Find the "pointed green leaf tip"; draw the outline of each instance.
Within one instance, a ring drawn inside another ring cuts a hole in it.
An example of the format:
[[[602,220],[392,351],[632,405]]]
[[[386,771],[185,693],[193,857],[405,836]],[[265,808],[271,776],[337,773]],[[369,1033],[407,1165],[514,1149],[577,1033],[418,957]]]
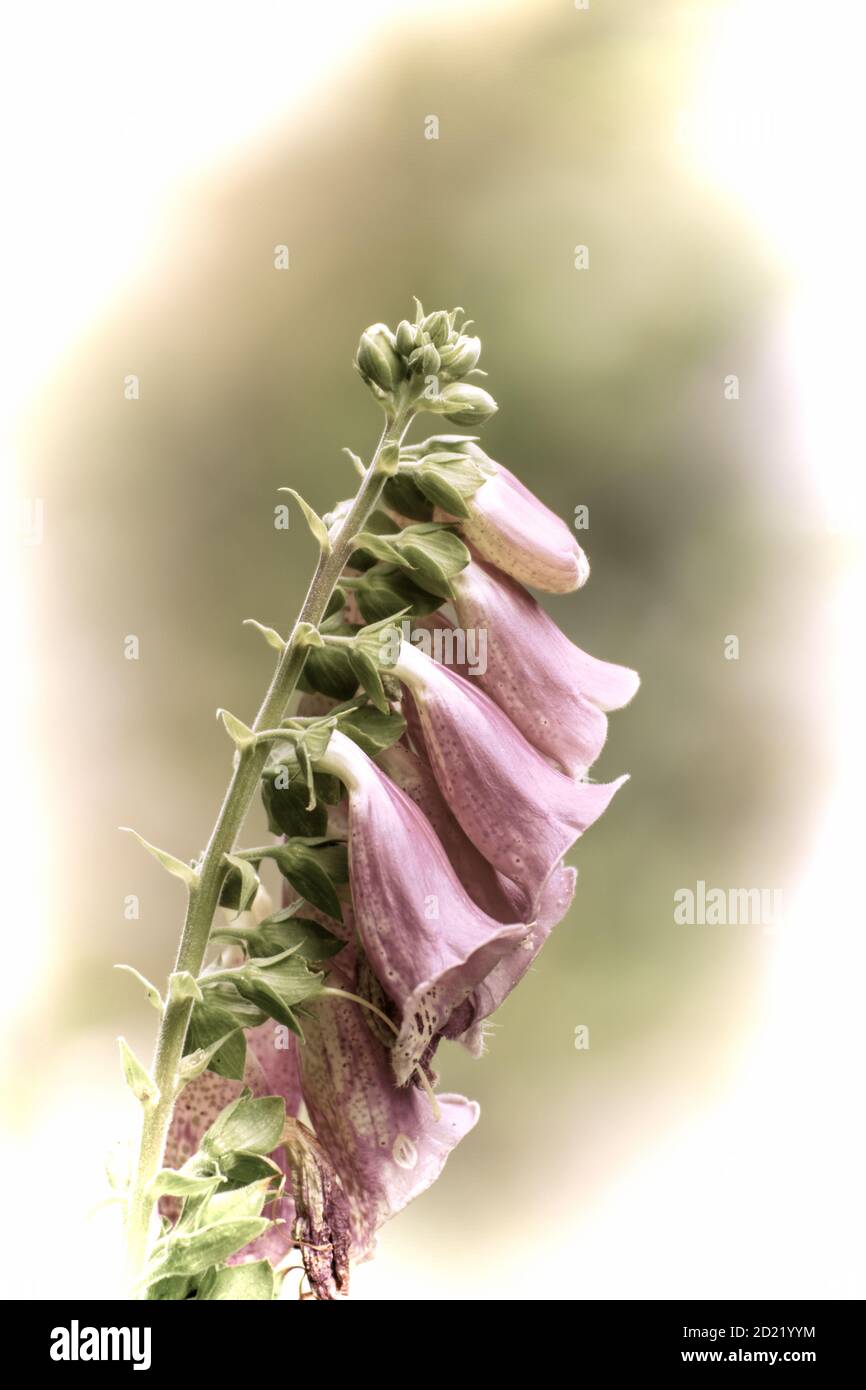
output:
[[[159,1098],[159,1091],[146,1069],[137,1058],[123,1037],[119,1037],[118,1042],[123,1073],[126,1082],[136,1099],[144,1106],[154,1105]]]
[[[217,712],[217,718],[221,720],[230,737],[239,751],[243,751],[251,746],[255,741],[255,736],[251,729],[235,716],[225,709],[219,708]]]
[[[130,974],[143,986],[147,1000],[158,1012],[162,1013],[164,1006],[159,990],[138,971],[130,965],[121,963],[114,966],[114,968]]]
[[[287,493],[293,498],[301,510],[311,533],[324,554],[329,554],[331,550],[331,543],[327,529],[323,521],[315,511],[297,491],[289,487],[279,488],[279,491]]]
[[[284,639],[272,628],[264,625],[253,619],[245,619],[242,624],[254,627],[264,638],[267,643],[275,650],[281,653],[284,649],[285,643]]]
[[[198,886],[199,876],[191,866],[148,842],[132,828],[123,826],[119,828],[125,833],[130,833],[169,873],[185,882],[190,890]]]

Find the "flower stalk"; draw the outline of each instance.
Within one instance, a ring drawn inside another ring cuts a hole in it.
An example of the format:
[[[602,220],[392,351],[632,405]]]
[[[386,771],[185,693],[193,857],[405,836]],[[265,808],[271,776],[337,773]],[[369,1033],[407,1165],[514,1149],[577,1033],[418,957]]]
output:
[[[321,622],[342,571],[354,548],[354,541],[377,506],[389,472],[388,460],[402,441],[414,415],[418,392],[406,384],[387,413],[382,435],[352,503],[320,557],[301,608],[250,732],[257,736],[276,727],[285,716],[310,648],[306,635]],[[143,1105],[143,1119],[137,1166],[129,1194],[127,1220],[127,1262],[129,1282],[134,1294],[140,1293],[156,1205],[152,1185],[161,1166],[175,1102],[181,1085],[180,1068],[194,997],[170,989],[158,1034],[152,1071],[156,1095]],[[195,979],[202,970],[225,873],[224,855],[231,853],[257,789],[268,754],[266,739],[237,750],[232,776],[211,835],[189,890],[187,909],[175,963],[174,977],[187,973]]]

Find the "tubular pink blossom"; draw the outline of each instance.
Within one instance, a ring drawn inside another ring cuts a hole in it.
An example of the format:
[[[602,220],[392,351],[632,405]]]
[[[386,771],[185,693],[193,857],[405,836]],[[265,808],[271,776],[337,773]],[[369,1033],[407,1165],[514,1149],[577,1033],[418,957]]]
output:
[[[593,658],[569,640],[530,594],[511,579],[476,559],[451,580],[459,628],[487,630],[486,669],[474,678],[534,746],[560,764],[571,776],[582,777],[598,756],[606,739],[607,723],[604,712],[624,707],[639,689],[639,676],[633,670]]]
[[[522,888],[528,902],[524,920],[534,921],[548,878],[572,844],[605,810],[626,777],[605,785],[577,781],[554,769],[515,727],[506,714],[476,685],[431,660],[404,641],[393,673],[410,687],[423,735],[426,753],[442,794],[470,840],[494,868]]]
[[[453,1016],[445,1035],[459,1041],[477,1056],[483,1051],[483,1022],[497,1010],[533,964],[553,928],[561,922],[570,908],[576,888],[577,870],[560,864],[550,877],[543,892],[536,921],[515,950],[501,960],[475,990],[461,1010]]]
[[[434,1115],[429,1099],[418,1087],[396,1087],[387,1050],[374,1036],[359,1005],[340,999],[323,999],[312,1005],[304,1024],[305,1041],[300,1050],[303,1093],[317,1137],[337,1171],[349,1203],[349,1216],[354,1258],[362,1259],[372,1254],[377,1228],[435,1182],[451,1150],[477,1122],[479,1107],[461,1095],[438,1095],[439,1119]]]
[[[418,806],[430,823],[442,845],[456,874],[474,902],[491,917],[503,922],[514,921],[520,914],[520,894],[513,884],[503,879],[476,849],[452,814],[440,791],[431,769],[425,758],[412,751],[404,743],[397,743],[378,756],[377,763],[388,775]]]
[[[459,880],[432,826],[408,795],[395,785],[353,742],[335,730],[319,767],[340,776],[347,786],[350,810],[349,866],[355,924],[365,953],[380,984],[399,1010],[400,1027],[392,1052],[394,1074],[400,1084],[408,1082],[435,1037],[443,1030],[451,1015],[501,958],[527,934],[523,923],[504,924],[487,915],[474,903]]]
[[[470,515],[464,519],[456,518],[436,507],[434,519],[456,522],[462,534],[483,557],[519,581],[548,592],[570,592],[582,586],[589,576],[589,562],[569,528],[507,469],[486,459],[495,470],[466,502]]]

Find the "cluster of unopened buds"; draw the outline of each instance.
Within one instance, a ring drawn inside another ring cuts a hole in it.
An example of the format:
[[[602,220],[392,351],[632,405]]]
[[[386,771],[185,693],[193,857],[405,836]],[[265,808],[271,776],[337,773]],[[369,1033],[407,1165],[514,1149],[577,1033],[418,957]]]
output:
[[[414,324],[375,325],[362,335],[355,364],[385,409],[383,437],[363,477],[357,496],[322,519],[298,499],[320,549],[320,562],[299,618],[288,638],[256,623],[280,656],[270,691],[253,726],[220,711],[236,749],[232,782],[207,851],[192,866],[153,851],[189,888],[187,923],[166,999],[144,982],[163,1020],[152,1073],[123,1046],[125,1072],[145,1111],[139,1165],[128,1191],[133,1290],[149,1298],[273,1298],[287,1269],[297,1267],[317,1300],[346,1294],[351,1264],[370,1257],[381,1225],[437,1179],[450,1152],[478,1121],[478,1105],[462,1096],[436,1093],[436,1052],[444,1039],[481,1053],[487,1020],[519,982],[573,902],[577,873],[563,857],[605,810],[625,778],[598,784],[587,776],[605,741],[608,712],[626,705],[639,685],[635,672],[587,655],[567,638],[523,585],[553,593],[571,593],[587,580],[589,563],[568,527],[472,438],[444,434],[406,445],[405,432],[417,413],[431,410],[462,426],[480,423],[497,409],[488,393],[462,379],[477,366],[481,343],[457,327],[458,311],[425,314],[419,305]],[[445,631],[484,633],[486,660],[475,667],[436,660],[420,637]],[[261,788],[273,840],[244,850],[235,841],[254,789]],[[273,860],[283,880],[283,902],[275,911],[259,874]],[[227,920],[213,925],[218,903]]]

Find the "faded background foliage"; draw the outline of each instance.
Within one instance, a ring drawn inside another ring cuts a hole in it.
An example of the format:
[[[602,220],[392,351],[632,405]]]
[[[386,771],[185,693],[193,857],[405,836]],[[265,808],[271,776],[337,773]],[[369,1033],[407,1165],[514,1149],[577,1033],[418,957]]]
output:
[[[677,134],[704,5],[599,5],[585,26],[569,5],[536,5],[398,32],[315,93],[300,117],[273,131],[244,162],[186,186],[152,273],[105,312],[44,392],[33,428],[29,490],[45,497],[49,536],[30,564],[44,745],[39,801],[53,874],[45,1002],[24,1012],[30,1046],[13,1073],[10,1130],[22,1141],[61,1116],[57,1146],[75,1151],[98,1199],[100,1149],[134,1118],[118,1079],[113,1038],[121,1031],[146,1055],[155,1023],[131,980],[109,968],[123,959],[159,981],[170,967],[181,911],[180,889],[116,829],[125,824],[185,857],[203,847],[227,778],[231,750],[213,715],[217,705],[251,718],[268,675],[270,655],[242,618],[285,628],[302,595],[314,550],[299,521],[288,534],[273,527],[276,488],[290,483],[322,511],[353,487],[342,445],[368,456],[378,431],[377,409],[350,364],[358,334],[372,320],[398,321],[416,293],[428,308],[462,304],[476,322],[499,411],[482,442],[567,520],[585,503],[592,576],[583,592],[544,601],[561,626],[592,653],[639,668],[644,685],[632,708],[613,717],[598,776],[631,772],[631,783],[570,858],[580,870],[577,900],[530,976],[497,1016],[488,1056],[477,1064],[452,1046],[440,1052],[442,1084],[480,1099],[483,1122],[453,1157],[440,1184],[383,1233],[379,1261],[357,1275],[358,1296],[537,1298],[653,1294],[656,1251],[622,1236],[603,1268],[584,1255],[580,1240],[643,1156],[689,1135],[746,1064],[775,936],[759,927],[685,928],[673,924],[673,891],[696,883],[793,889],[828,774],[819,712],[825,700],[822,607],[832,561],[810,531],[811,487],[790,440],[788,383],[775,338],[785,279],[736,208],[690,172]],[[693,1265],[700,1235],[672,1208],[667,1221],[683,1272]],[[708,1264],[694,1289],[685,1271],[673,1293],[721,1293]],[[731,1135],[731,1165],[748,1165],[750,1138]],[[275,244],[289,244],[290,271],[273,269]],[[738,373],[742,398],[724,400],[724,376]],[[139,375],[141,400],[124,400],[123,378]],[[124,920],[124,897],[140,896],[140,921]],[[426,114],[439,115],[440,140],[422,138]],[[574,270],[575,244],[590,247],[590,270]],[[123,659],[126,634],[140,638],[140,660]],[[740,661],[724,660],[726,635],[739,636]],[[575,1051],[574,1028],[589,1026],[591,1049]]]

